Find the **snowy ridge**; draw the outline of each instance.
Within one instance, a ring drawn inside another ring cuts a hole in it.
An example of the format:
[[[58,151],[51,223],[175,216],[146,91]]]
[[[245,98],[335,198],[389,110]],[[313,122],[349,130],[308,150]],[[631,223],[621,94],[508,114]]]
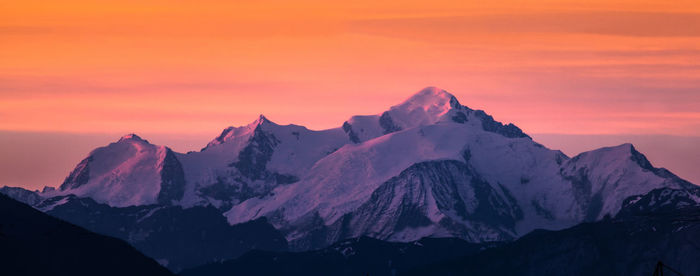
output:
[[[420,91],[402,103],[392,107],[387,112],[391,117],[394,124],[402,129],[412,128],[417,126],[434,124],[454,109],[458,110],[463,108],[454,96],[446,91],[435,87],[429,87]]]
[[[238,127],[231,126],[224,129],[220,135],[210,142],[207,145],[202,151],[215,146],[228,142],[236,140],[243,140],[252,135],[254,130],[256,128],[264,123],[271,123],[265,116],[261,114],[258,119],[247,125],[246,126]]]
[[[342,126],[349,135],[357,138],[352,140],[356,143],[369,140],[393,132],[418,126],[434,124],[443,119],[454,109],[458,110],[463,108],[454,96],[443,90],[433,87],[427,87],[414,95],[399,105],[393,106],[387,111],[378,115],[371,115],[353,116]]]
[[[633,195],[645,194],[657,188],[690,189],[695,186],[674,176],[665,174],[666,170],[652,167],[645,157],[630,144],[623,144],[615,147],[607,147],[583,153],[566,162],[562,167],[562,175],[574,183],[575,198],[586,214],[586,220],[592,221],[600,219],[607,215],[614,216],[620,209],[624,200]]]
[[[189,206],[210,203],[218,207],[229,205],[251,197],[264,195],[277,185],[292,183],[305,174],[314,163],[350,141],[340,128],[320,131],[313,131],[299,125],[278,125],[261,115],[258,120],[244,127],[229,127],[216,139],[200,152],[178,155],[186,170],[187,186],[182,205]]]
[[[9,197],[26,204],[30,205],[34,205],[42,201],[44,199],[39,195],[39,191],[30,191],[23,188],[17,187],[11,187],[5,186],[0,188],[0,193],[4,194]]]
[[[700,188],[696,187],[691,189],[681,189],[663,188],[655,189],[648,193],[627,198],[623,203],[623,207],[617,216],[642,215],[646,215],[652,213],[677,213],[683,209],[696,207],[700,207]]]

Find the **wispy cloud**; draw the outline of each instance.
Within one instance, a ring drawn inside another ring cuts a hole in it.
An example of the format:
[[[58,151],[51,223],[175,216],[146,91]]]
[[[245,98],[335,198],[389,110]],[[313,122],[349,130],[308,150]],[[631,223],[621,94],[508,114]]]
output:
[[[409,18],[397,18],[354,21],[352,25],[355,31],[376,34],[423,39],[456,35],[454,39],[466,39],[458,36],[473,33],[579,33],[624,36],[665,37],[687,36],[692,37],[700,36],[700,13],[668,13],[613,11],[594,11],[592,12],[535,13],[490,14],[486,15],[437,17]]]
[[[48,34],[53,32],[54,28],[47,26],[39,25],[35,26],[23,25],[0,25],[0,36],[7,35],[21,35],[44,34]]]

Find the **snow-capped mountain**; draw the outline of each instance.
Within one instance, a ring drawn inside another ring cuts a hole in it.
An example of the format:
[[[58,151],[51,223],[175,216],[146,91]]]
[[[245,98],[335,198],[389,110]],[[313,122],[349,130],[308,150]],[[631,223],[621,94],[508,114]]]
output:
[[[183,197],[185,183],[183,169],[174,152],[165,146],[156,146],[134,134],[124,135],[119,141],[92,151],[87,158],[81,161],[65,180],[58,190],[46,193],[48,195],[74,194],[78,196],[91,197],[97,201],[118,207],[153,204],[170,204],[179,200]]]
[[[177,155],[184,167],[187,185],[181,205],[188,206],[203,204],[211,204],[223,209],[228,209],[233,205],[250,198],[266,195],[275,187],[296,182],[320,159],[350,142],[346,134],[339,128],[320,131],[314,131],[298,125],[277,125],[261,115],[255,122],[242,127],[230,127],[224,130],[222,134],[209,143],[202,151]]]
[[[213,205],[223,212],[231,225],[265,217],[283,233],[295,249],[318,248],[349,237],[366,236],[395,241],[408,241],[428,237],[457,237],[476,242],[510,240],[537,228],[558,229],[617,214],[626,198],[647,193],[657,188],[688,189],[695,186],[663,169],[654,168],[644,156],[628,144],[586,152],[571,158],[556,150],[551,150],[535,142],[517,126],[498,122],[485,112],[464,106],[452,94],[430,86],[381,114],[366,116],[353,116],[337,128],[315,131],[296,125],[277,125],[263,116],[247,126],[227,128],[201,151],[185,154],[175,153],[166,147],[153,145],[135,135],[126,136],[117,142],[95,150],[79,164],[57,191],[42,193],[46,195],[74,194],[114,206],[157,204],[185,206]]]
[[[467,115],[471,113],[478,118],[484,130],[503,134],[508,137],[529,137],[513,124],[504,125],[494,121],[492,117],[480,110],[475,111],[460,104],[456,97],[436,87],[427,87],[400,104],[392,107],[380,115],[353,116],[343,124],[343,129],[354,143],[364,142],[390,133],[421,126],[434,124],[443,121],[452,121],[458,123],[466,123],[468,119]]]
[[[654,168],[644,155],[639,152],[630,144],[625,144],[615,147],[607,147],[583,153],[565,162],[562,167],[561,175],[572,184],[579,212],[585,213],[584,220],[591,221],[600,219],[607,215],[615,215],[620,209],[625,199],[633,195],[643,195],[657,188],[692,189],[696,186],[674,175],[664,168]]]
[[[561,228],[615,214],[626,197],[645,193],[657,187],[687,188],[692,185],[661,169],[655,169],[630,144],[584,153],[571,160],[561,152],[550,150],[537,143],[512,124],[502,125],[484,112],[463,106],[449,93],[435,88],[427,88],[381,115],[352,117],[343,128],[354,143],[346,145],[316,162],[306,175],[293,185],[279,186],[266,196],[253,198],[235,206],[226,213],[231,223],[239,223],[264,215],[288,234],[287,238],[300,248],[316,247],[346,238],[364,235],[390,240],[406,241],[428,236],[456,236],[472,241],[487,241],[511,239],[537,228]]]
[[[17,187],[11,187],[5,186],[0,188],[0,193],[5,195],[13,199],[26,204],[32,206],[42,201],[44,199],[39,195],[39,191],[30,191],[23,188]]]

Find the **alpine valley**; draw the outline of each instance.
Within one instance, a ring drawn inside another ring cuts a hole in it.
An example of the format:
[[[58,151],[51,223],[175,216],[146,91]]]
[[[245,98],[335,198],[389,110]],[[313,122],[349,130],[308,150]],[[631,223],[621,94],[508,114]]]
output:
[[[332,129],[316,131],[297,125],[279,125],[262,116],[248,125],[227,128],[198,152],[179,153],[131,134],[93,151],[75,167],[59,187],[35,191],[5,186],[0,192],[55,217],[103,235],[119,238],[176,273],[186,269],[186,275],[202,275],[228,267],[254,275],[255,269],[244,266],[253,262],[271,266],[264,261],[274,256],[282,262],[303,263],[311,267],[334,260],[342,267],[363,267],[364,263],[340,261],[358,246],[369,252],[384,250],[401,272],[422,266],[428,271],[450,273],[478,271],[483,274],[499,274],[560,275],[524,265],[532,263],[548,267],[558,265],[566,271],[565,264],[523,260],[528,253],[524,244],[540,244],[540,252],[583,252],[579,258],[596,255],[595,250],[583,251],[564,247],[584,246],[569,242],[579,235],[604,228],[629,238],[633,223],[659,223],[657,236],[668,238],[677,228],[663,227],[657,214],[699,205],[700,195],[697,187],[662,168],[657,168],[630,144],[601,148],[571,157],[541,145],[516,126],[499,122],[485,112],[467,107],[443,89],[428,87],[380,114],[354,116]],[[620,274],[652,273],[655,262],[646,260],[637,267],[619,270]],[[522,263],[500,266],[496,256],[523,259]],[[364,273],[360,270],[320,271],[319,275]],[[687,221],[681,235],[696,233],[698,225]],[[398,270],[377,268],[373,274],[391,274]],[[560,240],[559,248],[544,245]],[[194,268],[211,262],[220,266]],[[685,255],[700,257],[696,249]],[[685,216],[700,218],[694,210]],[[302,269],[294,273],[314,275]],[[287,269],[269,273],[293,273]],[[636,247],[618,248],[623,253]]]

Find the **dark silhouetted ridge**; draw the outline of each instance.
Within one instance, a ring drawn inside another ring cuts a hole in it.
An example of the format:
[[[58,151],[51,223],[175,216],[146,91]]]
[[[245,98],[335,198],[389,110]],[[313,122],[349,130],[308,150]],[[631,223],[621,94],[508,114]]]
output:
[[[155,261],[145,256],[123,241],[93,233],[79,227],[52,217],[8,197],[0,193],[0,275],[128,275],[174,275],[169,271],[162,267]]]

